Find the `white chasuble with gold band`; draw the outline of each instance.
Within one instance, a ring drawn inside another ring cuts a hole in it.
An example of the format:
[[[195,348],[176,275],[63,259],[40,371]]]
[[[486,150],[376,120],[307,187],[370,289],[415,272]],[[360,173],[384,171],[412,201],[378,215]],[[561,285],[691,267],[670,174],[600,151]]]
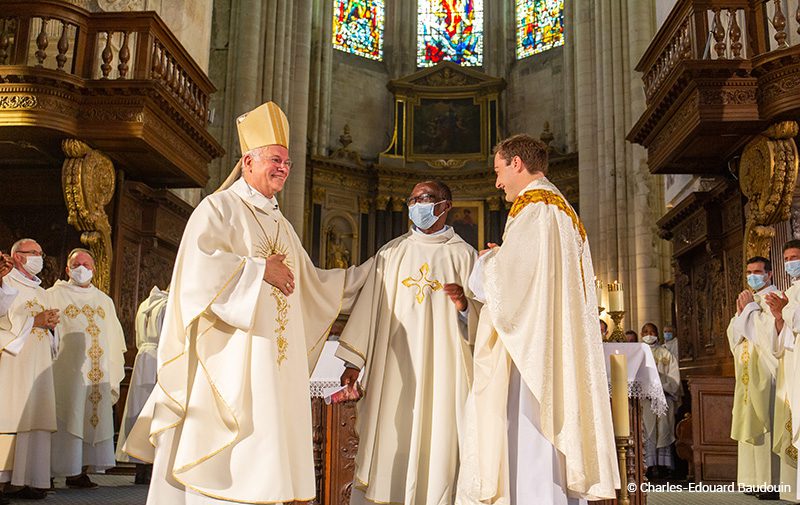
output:
[[[459,441],[472,368],[469,326],[476,327],[479,306],[469,303],[466,325],[442,286],[455,282],[465,288],[477,252],[449,228],[437,234],[427,234],[414,230],[389,242],[378,251],[361,295],[339,340],[338,357],[364,369],[362,384],[367,392],[357,405],[357,428],[359,443],[351,503],[396,503],[410,505],[451,505],[454,497],[459,455]]]
[[[779,292],[773,285],[755,293],[755,300],[744,307],[743,311],[732,318],[727,331],[728,341],[734,360],[736,380],[732,413],[731,438],[738,441],[737,462],[737,482],[744,485],[755,486],[777,484],[778,463],[777,458],[773,458],[772,445],[774,378],[777,374],[778,363],[772,351],[772,339],[775,321],[764,298],[769,292]]]
[[[53,467],[55,476],[68,476],[80,474],[82,466],[89,465],[99,469],[114,467],[113,447],[114,427],[113,406],[119,398],[120,384],[124,377],[124,354],[126,350],[125,337],[112,299],[94,286],[80,287],[71,282],[59,281],[47,291],[54,308],[60,311],[59,325],[60,347],[52,368],[55,382],[58,433],[54,436]]]
[[[531,461],[552,460],[557,468],[550,468],[552,482],[542,482],[552,489],[553,500],[614,498],[619,477],[602,343],[598,325],[592,261],[583,225],[563,196],[545,177],[531,182],[517,197],[510,212],[501,246],[482,256],[470,281],[471,290],[486,301],[480,316],[475,345],[473,394],[475,425],[469,445],[477,447],[477,454],[464,459],[459,482],[459,503],[525,504],[540,497],[529,495],[524,481],[541,477],[525,468],[514,468],[533,442],[522,428],[524,415],[508,416],[509,396],[520,393],[510,381],[512,374],[519,373],[519,389],[526,393],[526,404],[520,401],[518,413],[537,417],[525,420],[547,443]]]
[[[366,277],[357,270],[320,270],[314,267],[291,225],[268,199],[240,179],[229,188],[209,196],[200,203],[188,221],[176,259],[158,353],[158,383],[129,436],[124,450],[136,459],[155,462],[148,504],[214,503],[218,500],[252,503],[273,503],[310,500],[316,496],[313,460],[309,378],[331,326],[343,305],[352,300]],[[268,255],[286,254],[285,262],[294,273],[295,291],[287,297],[263,280]]]

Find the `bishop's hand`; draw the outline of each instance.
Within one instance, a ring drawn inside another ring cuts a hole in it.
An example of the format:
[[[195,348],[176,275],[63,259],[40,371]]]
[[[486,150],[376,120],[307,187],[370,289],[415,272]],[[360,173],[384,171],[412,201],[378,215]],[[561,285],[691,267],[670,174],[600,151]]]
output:
[[[499,247],[496,243],[492,243],[490,242],[488,243],[487,244],[487,248],[480,251],[479,253],[479,257],[481,257],[493,249]]]
[[[295,287],[293,274],[284,262],[286,255],[279,254],[266,257],[266,267],[263,279],[269,284],[279,289],[286,297],[293,293]]]
[[[455,305],[457,309],[461,312],[465,311],[467,308],[467,299],[464,293],[462,286],[454,283],[448,283],[443,286],[444,292],[448,295],[450,299]]]

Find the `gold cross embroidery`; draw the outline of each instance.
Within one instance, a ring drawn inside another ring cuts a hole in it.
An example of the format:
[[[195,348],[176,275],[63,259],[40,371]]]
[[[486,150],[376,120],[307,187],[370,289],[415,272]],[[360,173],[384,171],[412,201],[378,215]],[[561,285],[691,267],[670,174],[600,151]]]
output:
[[[29,300],[25,303],[25,307],[28,311],[30,317],[34,317],[46,309],[41,305],[36,297],[32,298],[34,299]],[[48,330],[43,328],[35,327],[31,329],[31,334],[35,335],[38,341],[42,341],[48,334]]]
[[[443,287],[439,281],[434,279],[428,279],[430,268],[428,264],[424,263],[419,270],[419,277],[410,276],[402,281],[403,285],[410,288],[412,287],[416,288],[416,294],[415,296],[417,303],[421,304],[425,299],[425,288],[429,288],[431,292],[441,290]]]
[[[90,418],[90,422],[95,429],[99,423],[98,411],[102,396],[99,385],[105,375],[101,366],[101,359],[104,353],[99,341],[100,329],[95,320],[95,316],[105,319],[105,314],[102,307],[93,308],[87,304],[81,309],[71,304],[63,311],[69,318],[74,319],[81,313],[86,317],[88,324],[85,331],[92,337],[92,344],[87,350],[87,355],[91,362],[91,368],[87,374],[87,377],[91,383],[89,399],[92,404],[93,412]]]

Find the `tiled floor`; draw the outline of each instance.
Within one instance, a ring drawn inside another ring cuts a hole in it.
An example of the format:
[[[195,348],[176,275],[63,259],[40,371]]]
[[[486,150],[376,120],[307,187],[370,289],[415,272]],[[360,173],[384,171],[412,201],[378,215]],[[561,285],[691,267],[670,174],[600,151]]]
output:
[[[86,490],[76,490],[64,488],[63,480],[56,482],[56,488],[45,500],[37,502],[26,500],[11,500],[15,504],[25,504],[40,503],[48,505],[146,505],[147,487],[133,485],[133,476],[125,475],[93,475],[92,479],[100,485],[98,489]],[[647,501],[648,505],[754,505],[787,504],[790,502],[778,501],[760,501],[753,497],[738,493],[698,493],[684,491],[678,492],[650,493]]]

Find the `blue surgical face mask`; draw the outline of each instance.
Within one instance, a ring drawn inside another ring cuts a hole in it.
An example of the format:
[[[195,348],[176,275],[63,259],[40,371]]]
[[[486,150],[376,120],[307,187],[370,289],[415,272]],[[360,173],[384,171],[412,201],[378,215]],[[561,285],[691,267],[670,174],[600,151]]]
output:
[[[790,277],[795,278],[800,277],[800,260],[793,260],[784,262],[785,270]]]
[[[767,275],[761,274],[747,274],[747,283],[753,290],[757,291],[763,288],[767,283]]]
[[[433,226],[441,215],[434,215],[434,206],[444,201],[434,203],[417,203],[409,207],[409,217],[416,227],[421,230],[426,230]]]
[[[673,339],[673,333],[671,332],[665,332],[663,333],[664,339],[665,341],[669,341]]]

